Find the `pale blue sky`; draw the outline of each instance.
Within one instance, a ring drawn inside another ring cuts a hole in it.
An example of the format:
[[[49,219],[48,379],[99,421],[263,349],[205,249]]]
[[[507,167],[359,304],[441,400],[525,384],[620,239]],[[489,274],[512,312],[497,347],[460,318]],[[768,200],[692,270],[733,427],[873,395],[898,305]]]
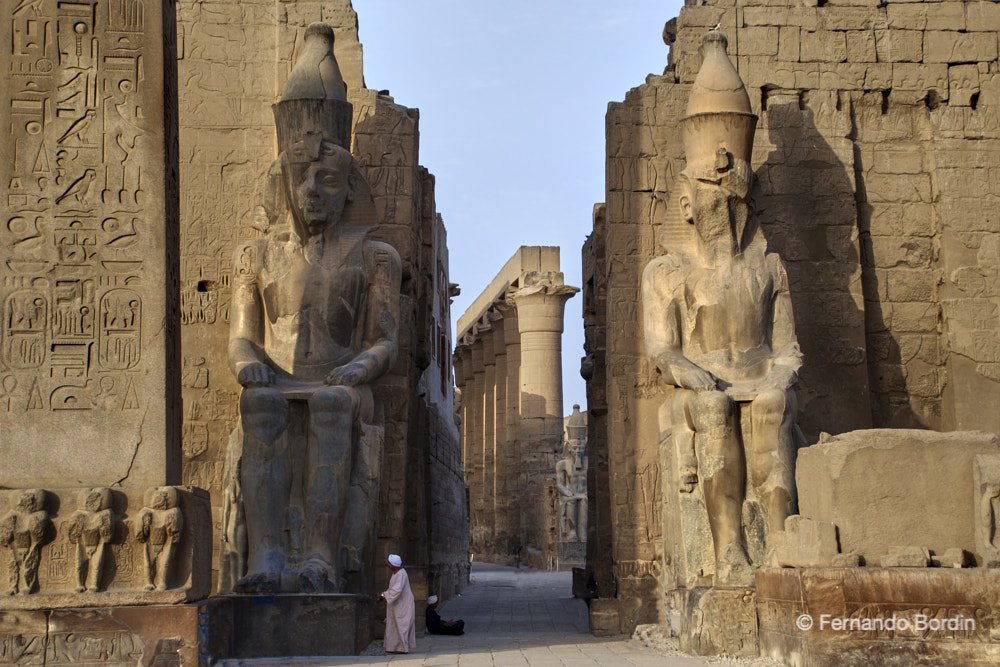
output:
[[[462,294],[453,301],[453,321],[457,320],[520,245],[560,245],[566,284],[581,287],[581,247],[592,227],[592,204],[604,200],[604,119],[608,102],[623,100],[627,90],[642,84],[648,73],[662,74],[669,54],[661,36],[665,22],[679,13],[681,0],[508,0],[500,3],[475,0],[354,0],[363,47],[366,87],[389,90],[397,103],[420,109],[420,162],[436,176],[436,202],[448,231],[451,280],[461,285]],[[583,354],[582,295],[567,302],[563,343],[564,411],[568,414],[575,402],[586,408],[584,383],[579,374],[579,360]]]

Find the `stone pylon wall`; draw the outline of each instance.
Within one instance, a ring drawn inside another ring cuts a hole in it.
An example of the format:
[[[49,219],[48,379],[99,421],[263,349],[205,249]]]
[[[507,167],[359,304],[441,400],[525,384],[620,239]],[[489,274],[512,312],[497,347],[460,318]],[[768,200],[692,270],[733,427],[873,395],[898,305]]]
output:
[[[453,420],[450,374],[450,319],[446,233],[434,205],[434,179],[419,163],[418,112],[364,87],[357,16],[348,0],[281,2],[270,0],[178,3],[181,175],[181,289],[184,420],[184,481],[211,490],[216,536],[221,526],[221,491],[228,435],[237,422],[239,387],[227,367],[231,258],[236,241],[260,235],[252,224],[265,173],[277,153],[271,104],[276,101],[301,47],[304,30],[313,21],[329,22],[335,33],[335,52],[354,107],[353,151],[369,181],[381,224],[369,237],[392,244],[401,255],[403,270],[399,359],[393,370],[375,385],[385,416],[386,434],[378,528],[378,558],[395,551],[404,557],[416,588],[438,585],[448,595],[467,581],[467,526],[453,526],[452,514],[465,514],[463,477],[456,469],[458,435]],[[389,573],[378,571],[376,587],[383,585]],[[430,494],[445,501],[431,508]]]
[[[656,620],[658,593],[680,575],[672,513],[673,472],[662,468],[657,442],[656,411],[668,393],[645,358],[638,293],[641,269],[661,251],[657,242],[688,243],[689,231],[679,222],[670,187],[684,165],[678,124],[700,61],[696,50],[705,32],[718,23],[729,40],[729,50],[759,116],[753,163],[761,180],[758,207],[765,236],[788,266],[797,332],[806,359],[799,387],[800,423],[810,443],[823,431],[837,433],[870,426],[1000,430],[1000,414],[990,408],[1000,397],[996,361],[1000,343],[996,281],[1000,260],[1000,222],[991,204],[1000,160],[997,51],[1000,5],[988,2],[881,3],[863,0],[821,4],[711,1],[685,7],[664,33],[672,45],[668,69],[610,106],[607,121],[607,208],[585,250],[595,302],[588,320],[588,352],[595,360],[588,392],[609,415],[592,423],[592,468],[608,442],[608,483],[596,489],[598,537],[592,544],[598,569],[612,563],[625,622]],[[602,501],[613,518],[610,552],[600,533]]]

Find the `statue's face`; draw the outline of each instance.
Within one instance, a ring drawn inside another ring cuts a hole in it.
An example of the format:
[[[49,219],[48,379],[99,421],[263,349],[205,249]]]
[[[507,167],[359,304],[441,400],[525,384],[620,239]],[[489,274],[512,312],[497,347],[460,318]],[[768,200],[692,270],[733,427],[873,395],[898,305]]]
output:
[[[738,250],[741,241],[738,237],[746,227],[750,212],[749,204],[735,194],[717,184],[698,181],[694,187],[694,191],[681,199],[682,210],[686,218],[693,223],[700,237],[706,244],[713,245],[725,239],[731,243],[734,253]]]
[[[321,233],[328,224],[336,223],[340,218],[346,203],[351,195],[350,166],[342,161],[323,156],[317,161],[309,163],[305,169],[297,191],[298,202],[308,234],[313,235]]]

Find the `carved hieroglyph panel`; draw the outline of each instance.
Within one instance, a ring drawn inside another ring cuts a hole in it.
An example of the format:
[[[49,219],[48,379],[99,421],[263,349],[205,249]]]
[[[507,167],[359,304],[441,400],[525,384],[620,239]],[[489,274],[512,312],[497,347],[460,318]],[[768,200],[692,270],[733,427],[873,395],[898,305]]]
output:
[[[163,120],[175,122],[165,108],[163,52],[172,48],[161,27],[161,5],[142,0],[71,1],[55,0],[1,0],[5,26],[0,43],[0,67],[6,82],[0,108],[0,196],[4,212],[0,224],[0,430],[7,436],[0,444],[0,459],[19,462],[4,472],[2,483],[14,486],[75,483],[109,485],[134,474],[145,484],[163,483],[169,425],[164,406],[164,387],[171,387],[170,346],[163,341],[170,331],[170,291],[177,272],[169,264],[176,259],[174,203],[169,203],[165,176],[172,173]],[[71,433],[78,447],[66,447],[65,437]],[[138,459],[138,442],[146,443]]]

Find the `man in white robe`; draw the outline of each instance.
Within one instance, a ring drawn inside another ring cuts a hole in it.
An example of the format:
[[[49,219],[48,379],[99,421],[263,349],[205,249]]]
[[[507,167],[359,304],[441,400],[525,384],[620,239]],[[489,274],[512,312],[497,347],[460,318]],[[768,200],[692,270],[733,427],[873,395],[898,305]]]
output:
[[[387,653],[407,653],[416,647],[415,622],[415,604],[407,573],[402,567],[401,558],[395,554],[389,554],[388,563],[393,572],[388,589],[381,594],[381,598],[387,602],[384,646]]]

